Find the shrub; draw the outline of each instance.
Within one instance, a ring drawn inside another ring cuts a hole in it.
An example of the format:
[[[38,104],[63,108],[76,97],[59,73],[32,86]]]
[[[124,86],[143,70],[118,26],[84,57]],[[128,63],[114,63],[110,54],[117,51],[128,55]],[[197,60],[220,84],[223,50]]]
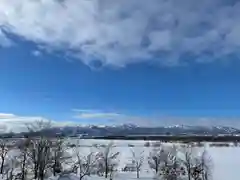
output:
[[[132,144],[128,144],[128,147],[134,147],[134,145]]]
[[[144,145],[144,147],[150,147],[150,142],[145,142]]]
[[[238,147],[239,143],[236,141],[234,141],[233,144],[235,147]]]

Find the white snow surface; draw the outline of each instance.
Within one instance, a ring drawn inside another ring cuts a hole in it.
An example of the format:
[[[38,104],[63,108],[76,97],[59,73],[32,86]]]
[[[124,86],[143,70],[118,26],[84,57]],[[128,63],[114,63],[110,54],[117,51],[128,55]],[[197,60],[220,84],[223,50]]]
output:
[[[228,147],[210,147],[208,143],[206,143],[205,147],[199,148],[199,152],[205,148],[210,156],[212,160],[213,164],[213,180],[239,180],[240,178],[238,172],[240,165],[240,147],[236,147],[232,145]],[[153,173],[149,167],[147,160],[149,153],[152,149],[152,147],[145,147],[144,145],[147,141],[140,141],[134,140],[136,141],[122,140],[113,141],[115,146],[114,151],[120,152],[119,160],[119,164],[118,168],[119,172],[114,176],[113,180],[128,180],[135,179],[137,180],[136,176],[136,172],[122,172],[121,170],[124,166],[130,162],[131,158],[131,149],[133,149],[136,154],[144,151],[144,161],[140,175],[140,180],[152,180],[154,176]],[[107,144],[111,142],[108,140],[95,140],[83,139],[79,140],[75,139],[68,139],[66,141],[72,144],[77,144],[77,141],[79,141],[81,147],[81,153],[87,155],[90,151],[95,152],[96,148],[92,146],[98,144]],[[47,180],[75,180],[80,179],[76,175],[72,174],[61,177],[52,177]],[[84,180],[102,180],[105,178],[96,176],[87,176]],[[13,157],[17,155],[17,151],[10,151],[8,155],[9,157]],[[74,157],[73,152],[69,149],[69,153],[73,155],[73,159]],[[167,145],[171,145],[171,143],[163,143]]]
[[[213,180],[239,180],[240,178],[238,173],[238,169],[240,166],[240,147],[234,147],[232,144],[228,147],[210,147],[207,142],[205,147],[212,160],[213,164]],[[149,167],[146,159],[151,151],[151,147],[144,147],[145,141],[141,141],[133,140],[135,141],[123,140],[117,140],[113,141],[116,146],[115,150],[120,152],[120,159],[119,170],[127,164],[131,158],[131,147],[128,145],[133,145],[133,150],[139,152],[144,151],[145,161],[142,169],[143,169],[140,175],[140,179],[153,179],[153,175]],[[83,147],[83,152],[89,152],[91,148],[92,144],[106,144],[110,142],[109,140],[81,140],[80,142]],[[136,179],[136,173],[119,173],[114,179]],[[97,177],[88,177],[89,180],[94,179]],[[170,145],[172,143],[164,143]],[[71,140],[72,142],[75,140]],[[204,148],[199,148],[202,149]]]

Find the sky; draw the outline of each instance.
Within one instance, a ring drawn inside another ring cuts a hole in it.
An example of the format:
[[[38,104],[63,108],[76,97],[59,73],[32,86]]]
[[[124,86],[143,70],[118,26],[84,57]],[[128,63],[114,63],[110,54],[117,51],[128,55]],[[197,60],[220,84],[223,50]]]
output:
[[[23,126],[24,122],[33,121],[37,119],[49,119],[60,124],[100,124],[129,123],[145,125],[163,125],[169,123],[208,124],[214,125],[219,124],[240,125],[240,61],[239,57],[240,39],[240,1],[234,0],[203,0],[198,2],[190,0],[151,0],[147,1],[131,0],[78,0],[0,0],[0,128],[11,129],[13,125]]]

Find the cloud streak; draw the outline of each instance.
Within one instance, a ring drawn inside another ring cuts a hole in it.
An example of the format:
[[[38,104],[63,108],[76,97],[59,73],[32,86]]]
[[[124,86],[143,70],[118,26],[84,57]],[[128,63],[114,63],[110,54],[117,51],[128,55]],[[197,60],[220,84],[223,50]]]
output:
[[[150,127],[165,126],[183,125],[212,127],[213,126],[227,126],[231,127],[240,128],[239,118],[222,118],[200,117],[175,117],[167,116],[151,117],[135,116],[123,114],[112,112],[108,112],[93,110],[82,110],[74,109],[74,118],[78,119],[81,122],[75,121],[63,121],[51,120],[52,127],[77,126],[101,125],[102,120],[106,120],[104,124],[109,126],[113,125],[134,124],[140,126]],[[28,131],[27,124],[30,124],[40,120],[44,121],[49,122],[49,119],[39,116],[22,116],[14,114],[4,113],[0,113],[0,133],[13,132],[19,132]],[[83,122],[81,120],[89,120]]]
[[[76,114],[73,117],[73,118],[78,119],[117,119],[123,117],[124,115],[118,113],[112,112],[107,112],[96,110],[80,109],[73,109],[72,111]]]
[[[95,124],[99,125],[103,122],[107,125],[115,125],[130,124],[134,124],[140,126],[152,127],[161,126],[187,125],[190,126],[204,126],[208,127],[217,126],[226,126],[240,128],[240,124],[239,119],[238,117],[233,118],[229,118],[199,117],[187,117],[165,116],[161,115],[157,116],[147,116],[133,115],[125,114],[117,112],[110,112],[98,110],[90,109],[74,109],[72,110],[74,114],[73,118],[81,120],[86,120],[84,121],[84,125]],[[104,121],[101,120],[106,120]]]
[[[42,117],[24,116],[15,115],[15,114],[0,113],[0,133],[13,132],[18,132],[27,131],[27,127],[26,124],[28,123],[32,123],[36,121],[37,120],[42,120],[47,121],[47,119]]]
[[[50,121],[52,126],[58,126],[58,127],[70,125],[76,125],[76,123],[71,121],[58,121],[50,120],[46,118],[39,116],[23,116],[14,114],[4,113],[0,113],[0,133],[15,132],[21,132],[28,131],[27,125],[33,123],[37,121],[43,121],[48,122]]]
[[[81,119],[86,119],[101,118],[115,118],[120,116],[120,114],[114,113],[83,113],[79,114],[73,117]]]
[[[42,47],[58,50],[63,50],[68,55],[78,58],[88,65],[95,66],[95,61],[98,60],[98,66],[115,66],[122,67],[132,63],[145,62],[153,62],[168,65],[175,65],[182,64],[186,55],[197,62],[201,62],[223,58],[232,54],[238,54],[238,50],[240,46],[240,37],[239,33],[240,27],[240,2],[233,0],[203,0],[198,2],[190,0],[151,0],[147,1],[131,0],[81,0],[77,1],[73,0],[10,0],[0,0],[0,45],[8,44],[12,41],[4,35],[3,31],[17,35],[27,40],[34,42]]]

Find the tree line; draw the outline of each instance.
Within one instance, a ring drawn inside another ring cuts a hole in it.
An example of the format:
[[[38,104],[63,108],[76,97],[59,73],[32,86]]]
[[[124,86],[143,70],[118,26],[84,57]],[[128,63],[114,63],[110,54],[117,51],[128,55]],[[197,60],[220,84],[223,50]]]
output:
[[[0,139],[0,172],[2,179],[9,180],[27,180],[29,179],[42,180],[53,177],[61,178],[66,176],[75,175],[81,180],[85,179],[85,177],[94,176],[101,176],[109,180],[113,180],[119,171],[119,164],[121,152],[119,152],[113,142],[105,144],[95,144],[94,147],[96,150],[85,153],[79,140],[70,146],[66,144],[66,140],[61,138],[50,138],[41,133],[37,138],[27,137],[12,143],[12,140],[4,139]],[[134,171],[136,174],[136,178],[141,178],[141,173],[143,170],[143,165],[145,161],[149,169],[153,172],[154,178],[161,180],[208,180],[212,179],[212,161],[206,150],[201,152],[189,145],[183,148],[175,145],[167,146],[161,143],[156,143],[150,150],[148,154],[143,151],[139,151],[133,147],[130,147],[131,157],[131,167],[122,168],[122,171]],[[37,131],[51,126],[50,122],[37,121],[34,124],[28,125],[29,130],[33,131]]]

